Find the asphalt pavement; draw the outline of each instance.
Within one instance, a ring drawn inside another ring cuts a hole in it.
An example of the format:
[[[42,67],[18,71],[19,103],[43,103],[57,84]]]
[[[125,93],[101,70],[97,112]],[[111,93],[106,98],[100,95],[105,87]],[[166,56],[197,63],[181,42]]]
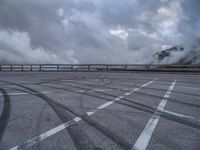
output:
[[[200,74],[168,73],[154,73],[136,72],[128,73],[94,72],[0,72],[0,150],[12,149],[49,150],[119,150],[124,149],[131,150],[200,150]]]

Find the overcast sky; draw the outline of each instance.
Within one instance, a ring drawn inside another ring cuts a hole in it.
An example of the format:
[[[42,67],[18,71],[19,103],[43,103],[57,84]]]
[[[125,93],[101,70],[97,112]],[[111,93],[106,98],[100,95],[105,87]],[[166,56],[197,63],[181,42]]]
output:
[[[200,38],[200,0],[0,0],[0,63],[151,63],[153,58],[152,56],[154,53],[170,46],[179,45],[188,45]],[[173,62],[186,53],[181,53],[169,61]]]

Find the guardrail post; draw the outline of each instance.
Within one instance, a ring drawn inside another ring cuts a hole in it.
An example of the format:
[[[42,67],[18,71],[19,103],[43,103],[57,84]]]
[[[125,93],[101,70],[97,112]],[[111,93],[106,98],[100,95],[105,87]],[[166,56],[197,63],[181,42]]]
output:
[[[2,71],[2,66],[0,64],[0,71]]]
[[[10,68],[12,72],[13,69],[11,64],[11,68]]]
[[[71,72],[73,72],[74,71],[73,66],[72,64],[71,66]]]
[[[109,71],[109,67],[110,66],[106,65],[106,70]]]
[[[24,66],[22,64],[22,71],[24,71]]]
[[[88,73],[90,70],[90,65],[88,65]]]
[[[30,68],[31,66],[30,71],[32,71],[32,65],[31,64]]]
[[[125,65],[125,70],[127,70],[127,65]]]
[[[39,65],[39,71],[41,71],[41,65]]]
[[[146,71],[150,70],[149,69],[149,65],[146,65]]]
[[[59,71],[59,65],[57,65],[57,71]]]

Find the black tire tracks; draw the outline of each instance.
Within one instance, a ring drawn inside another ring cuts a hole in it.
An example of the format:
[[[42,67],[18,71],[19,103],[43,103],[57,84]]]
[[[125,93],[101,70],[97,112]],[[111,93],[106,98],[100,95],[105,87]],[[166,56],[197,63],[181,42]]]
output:
[[[200,108],[200,105],[196,104],[193,104],[188,102],[184,102],[171,98],[170,98],[167,100],[175,103],[178,103],[183,105],[187,105],[187,106]],[[138,92],[135,92],[136,94],[148,96],[149,97],[162,98],[162,97],[155,95],[141,92],[136,91]]]
[[[72,112],[68,112],[67,114],[66,109],[63,109],[62,105],[54,101],[50,98],[44,94],[29,87],[15,83],[13,83],[7,82],[7,83],[18,86],[30,91],[32,91],[28,93],[31,94],[40,98],[44,100],[53,110],[56,113],[63,123],[68,121],[72,119],[73,119]],[[77,124],[74,125],[69,127],[67,130],[73,141],[74,145],[75,146],[77,150],[99,150],[100,148],[95,146],[93,143],[85,133],[81,130]],[[20,148],[25,149],[26,149],[26,145],[21,144]]]
[[[119,104],[132,108],[152,114],[154,113],[155,109],[155,108],[148,106],[138,102],[135,102],[124,98],[120,100],[122,101],[116,101],[115,103]],[[191,120],[185,119],[175,116],[168,114],[164,112],[162,112],[161,115],[163,117],[166,119],[183,124],[184,124],[191,127],[200,129],[200,124],[198,122]],[[107,100],[105,101],[110,101],[114,99],[107,98],[100,96],[89,93],[84,92],[84,93],[77,92],[66,88],[60,87],[46,86],[54,89],[58,89],[66,91],[71,91],[69,92],[83,94],[97,98]],[[100,94],[107,95],[114,98],[115,97],[117,97],[114,95],[101,92],[96,91],[93,93],[98,93]],[[70,85],[71,87],[75,87],[80,89],[84,89],[77,86]],[[45,86],[44,84],[43,86]],[[159,98],[161,98],[160,96]]]
[[[200,95],[198,94],[193,94],[185,92],[175,91],[172,92],[174,93],[181,94],[188,95],[196,97],[200,97]],[[155,88],[145,87],[145,89],[153,90],[158,91],[167,91],[165,89],[161,89]]]
[[[119,136],[109,130],[103,126],[97,123],[91,119],[86,116],[87,115],[82,116],[82,115],[76,113],[72,110],[66,106],[54,101],[44,94],[40,93],[40,92],[33,89],[29,87],[22,85],[14,83],[9,83],[26,89],[27,90],[31,91],[30,94],[32,94],[41,98],[47,102],[50,106],[56,113],[60,118],[63,122],[67,122],[67,121],[72,119],[72,118],[66,115],[66,110],[72,114],[81,118],[87,123],[99,131],[103,134],[108,137],[122,148],[126,150],[127,150],[131,149],[132,145],[127,142]],[[77,124],[76,124],[72,126],[71,125],[68,129],[67,127],[69,134],[71,135],[73,142],[74,140],[75,145],[78,150],[91,150],[100,149],[100,148],[95,146],[91,143],[89,139],[86,140],[85,134],[80,135],[81,131]]]
[[[2,92],[4,99],[4,103],[3,110],[0,117],[0,143],[4,134],[9,121],[11,109],[11,101],[9,96],[7,92],[2,88],[0,88],[1,93]]]
[[[168,98],[168,101],[175,102],[180,104],[185,105],[192,107],[195,107],[199,108],[200,106],[200,105],[196,104],[191,104],[193,103],[179,101],[175,99],[170,98],[169,100]],[[137,94],[146,95],[147,96],[159,98],[159,99],[163,97],[161,97],[156,95],[140,92],[136,91],[135,93]],[[114,97],[112,96],[114,95],[110,94],[97,91],[94,92],[97,93],[98,93],[110,96]],[[71,85],[69,86],[81,89],[86,89],[79,86]],[[75,83],[67,83],[70,84],[77,84]],[[149,89],[145,87],[144,89]],[[87,83],[86,86],[89,86]],[[81,85],[85,85],[83,84],[81,83]],[[62,84],[61,84],[59,85],[64,85]],[[64,86],[66,86],[65,84]],[[108,86],[107,88],[109,88]],[[111,87],[110,89],[112,89]]]
[[[52,100],[50,98],[43,94],[33,89],[22,85],[16,84],[14,84],[20,86],[29,90],[32,92],[34,92],[36,95],[37,96],[45,100],[54,110],[59,116],[63,122],[67,122],[67,121],[72,119],[73,118],[69,118],[64,114],[65,112],[61,112],[61,108],[64,111],[66,110],[72,114],[79,117],[91,126],[98,130],[99,131],[103,134],[108,137],[122,148],[126,150],[127,150],[131,149],[132,145],[128,143],[123,139],[119,136],[109,130],[103,126],[97,123],[91,119],[86,115],[81,115],[76,113],[68,107]],[[76,144],[76,148],[79,149],[86,149],[88,150],[99,149],[101,148],[95,147],[89,147],[93,144],[84,142],[83,143],[84,135],[83,133],[81,137],[80,133],[79,135],[80,131],[81,133],[80,128],[74,128],[78,126],[78,125],[74,124],[76,125],[71,126],[68,128],[69,132],[72,137],[72,139],[76,141],[76,143],[80,143],[78,144]],[[77,131],[78,129],[78,132],[73,132],[76,131]],[[34,93],[29,93],[32,94]]]
[[[86,116],[80,116],[80,115],[75,113],[70,109],[66,106],[64,106],[61,104],[56,102],[52,102],[55,104],[54,108],[58,106],[59,108],[58,112],[59,111],[61,111],[60,108],[62,108],[65,110],[67,110],[73,114],[77,116],[79,116],[86,122],[95,128],[100,131],[105,135],[111,139],[115,142],[121,145],[119,146],[122,147],[124,149],[130,149],[131,145],[119,137],[115,134],[106,129],[106,128],[95,122]],[[136,103],[126,99],[122,99],[123,101],[130,102],[133,104],[137,104],[139,106],[136,106],[122,102],[115,102],[132,108],[134,108],[150,113],[153,113],[155,109],[151,107],[138,103]],[[177,121],[177,118],[173,116],[165,115],[167,114],[162,114],[163,117],[170,120],[185,124],[186,125],[193,126],[191,127],[199,128],[199,126],[191,124],[190,122],[186,121],[184,123],[184,120],[180,119]],[[45,96],[46,98],[47,96],[35,90],[31,92],[33,92],[38,96],[39,95],[40,99],[42,94],[43,96],[43,100]],[[76,93],[78,92],[71,91],[65,88],[50,87],[56,89],[60,89]],[[92,95],[93,94],[83,93],[79,93],[80,94],[84,94],[95,97],[103,99],[101,98],[103,97]],[[107,93],[97,92],[96,93],[106,94]],[[115,97],[114,95],[110,94],[108,95],[114,97]],[[106,100],[110,101],[112,99],[107,99],[103,98]],[[25,88],[23,85],[19,85],[22,87],[22,86]],[[31,88],[27,89],[30,90],[30,89]],[[34,93],[30,93],[32,94]]]

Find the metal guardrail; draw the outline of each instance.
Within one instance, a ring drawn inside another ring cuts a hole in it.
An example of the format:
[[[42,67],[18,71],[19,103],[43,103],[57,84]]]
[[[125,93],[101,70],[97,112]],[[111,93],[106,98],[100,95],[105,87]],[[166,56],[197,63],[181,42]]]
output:
[[[24,71],[22,72],[28,71],[26,72],[40,71],[44,72],[47,71],[66,72],[84,72],[82,71],[88,72],[116,71],[154,71],[173,72],[171,71],[178,72],[200,72],[200,65],[160,65],[142,64],[0,64],[0,71],[3,72],[3,71],[6,72],[6,71],[11,72]]]

